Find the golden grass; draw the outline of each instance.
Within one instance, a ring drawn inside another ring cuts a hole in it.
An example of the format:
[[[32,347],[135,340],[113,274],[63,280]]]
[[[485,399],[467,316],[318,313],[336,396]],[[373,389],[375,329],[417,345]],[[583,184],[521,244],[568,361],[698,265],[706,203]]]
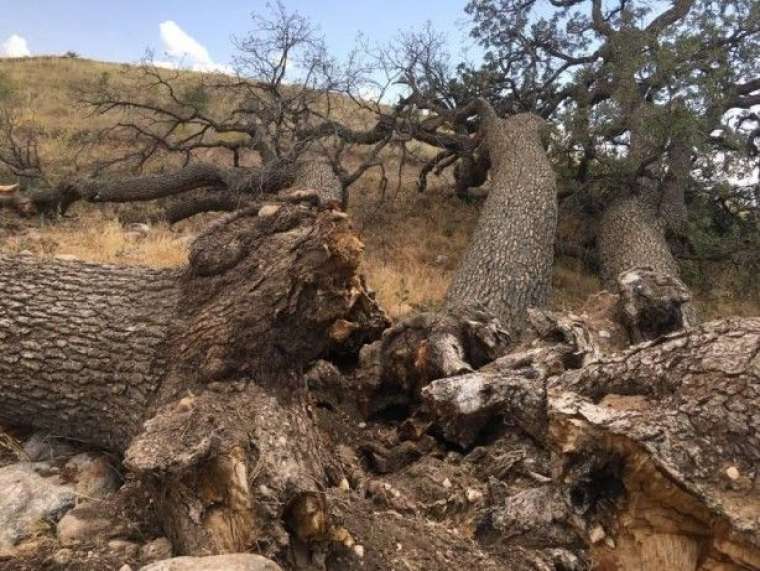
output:
[[[173,230],[164,224],[153,225],[144,236],[123,225],[109,212],[85,206],[75,218],[56,224],[49,224],[27,233],[6,238],[2,250],[18,253],[25,250],[40,256],[72,256],[83,261],[131,265],[142,265],[161,268],[182,266],[187,260],[188,234]]]
[[[395,157],[388,154],[389,187],[384,197],[377,189],[378,173],[370,172],[353,187],[349,213],[366,245],[363,269],[379,300],[394,318],[416,310],[433,308],[440,303],[467,244],[478,214],[477,206],[466,205],[451,195],[450,180],[432,177],[426,194],[416,193],[413,167],[402,173],[401,185],[397,187]],[[25,233],[9,233],[0,246],[0,250],[15,252],[27,250],[42,256],[69,255],[83,260],[103,263],[136,264],[157,267],[176,267],[186,263],[188,241],[212,216],[182,223],[172,228],[155,224],[145,237],[137,237],[117,218],[118,208],[76,205],[70,219],[54,224],[47,224]],[[27,120],[44,125],[45,133],[43,152],[53,166],[73,164],[78,132],[100,129],[111,121],[100,117],[85,118],[84,110],[76,105],[72,86],[94,81],[103,74],[109,74],[118,82],[129,82],[135,71],[128,66],[83,60],[54,58],[33,58],[21,60],[0,60],[0,74],[10,80],[20,93]],[[580,307],[589,295],[602,289],[599,280],[574,260],[560,257],[555,263],[551,304],[553,309],[570,310]],[[702,314],[706,319],[729,315],[760,315],[760,300],[748,299],[735,281],[706,288],[710,295],[700,295],[697,301]],[[344,109],[356,127],[365,117]],[[223,98],[213,98],[216,107],[230,103]],[[95,148],[94,153],[108,152],[112,149]],[[722,270],[715,268],[714,273],[719,277]]]

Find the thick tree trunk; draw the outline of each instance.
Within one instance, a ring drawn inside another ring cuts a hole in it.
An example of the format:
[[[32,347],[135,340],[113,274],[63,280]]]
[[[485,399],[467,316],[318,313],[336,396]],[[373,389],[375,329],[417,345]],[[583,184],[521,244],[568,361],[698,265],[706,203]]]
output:
[[[732,319],[681,331],[611,356],[595,356],[581,368],[572,368],[578,357],[594,349],[578,342],[589,339],[588,333],[556,343],[556,332],[546,331],[547,336],[525,350],[501,358],[477,372],[436,380],[421,391],[435,424],[446,439],[468,450],[485,430],[503,416],[514,433],[523,432],[552,452],[552,476],[510,487],[506,501],[492,501],[484,525],[504,541],[550,554],[565,550],[581,561],[589,557],[599,569],[634,571],[733,569],[757,569],[760,564],[760,493],[757,482],[760,459],[759,420],[755,411],[760,392],[760,319]]]
[[[309,363],[320,357],[355,355],[361,345],[377,337],[388,324],[356,273],[362,248],[343,213],[304,205],[319,199],[315,193],[301,190],[268,204],[251,207],[220,219],[194,242],[188,267],[180,272],[98,266],[76,262],[43,261],[26,256],[0,258],[4,295],[0,297],[0,422],[45,428],[125,454],[125,465],[148,481],[160,506],[164,527],[179,551],[190,553],[244,551],[254,543],[263,554],[282,553],[291,539],[306,542],[329,533],[321,490],[339,475],[319,429],[315,425],[300,375]]]
[[[678,265],[672,254],[666,239],[664,224],[654,204],[640,196],[632,195],[622,197],[613,202],[602,215],[597,234],[597,242],[603,278],[607,285],[614,285],[617,278],[622,272],[636,268],[648,267],[656,271],[677,277],[679,273]]]
[[[0,382],[0,416],[7,422],[21,426],[32,420],[37,426],[112,449],[123,449],[139,428],[146,410],[168,369],[167,338],[179,296],[175,272],[38,259],[31,256],[0,256]]]
[[[492,188],[483,206],[479,221],[469,247],[447,293],[446,302],[448,306],[479,305],[496,315],[510,330],[519,331],[524,321],[528,307],[545,305],[549,293],[557,219],[557,203],[555,177],[541,142],[540,131],[544,121],[531,114],[521,114],[501,120],[486,101],[480,101],[481,128],[491,164]]]
[[[549,441],[561,455],[562,483],[576,512],[582,514],[592,544],[595,559],[617,569],[757,569],[760,563],[760,493],[757,486],[757,469],[760,464],[760,421],[754,411],[760,394],[760,319],[717,321],[668,336],[652,346],[638,346],[577,371],[567,373],[549,386]]]

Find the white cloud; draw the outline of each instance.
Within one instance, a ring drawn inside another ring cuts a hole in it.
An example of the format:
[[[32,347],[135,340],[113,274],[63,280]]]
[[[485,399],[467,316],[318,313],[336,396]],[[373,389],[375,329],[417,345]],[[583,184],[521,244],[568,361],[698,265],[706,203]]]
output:
[[[195,39],[187,33],[174,21],[168,20],[160,24],[160,31],[162,40],[167,53],[170,57],[182,60],[188,60],[194,65],[214,65],[206,47],[201,44]]]
[[[28,57],[32,55],[27,43],[26,39],[16,34],[13,34],[4,42],[0,46],[0,57]]]
[[[178,69],[179,68],[187,68],[201,72],[218,72],[230,74],[235,73],[230,66],[214,62],[209,53],[207,48],[186,32],[175,22],[171,20],[160,23],[160,32],[166,55],[168,59],[153,62],[158,67]]]

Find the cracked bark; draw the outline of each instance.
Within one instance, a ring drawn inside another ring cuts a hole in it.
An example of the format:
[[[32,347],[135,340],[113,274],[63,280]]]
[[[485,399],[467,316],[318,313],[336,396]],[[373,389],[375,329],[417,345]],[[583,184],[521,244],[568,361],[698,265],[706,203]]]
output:
[[[387,323],[356,273],[362,248],[343,213],[311,207],[296,200],[314,198],[313,193],[301,192],[263,210],[255,207],[223,217],[193,243],[189,267],[177,272],[0,256],[4,294],[0,300],[0,421],[45,428],[125,454],[125,465],[147,481],[161,507],[164,526],[179,553],[244,551],[254,544],[268,555],[284,552],[292,540],[307,541],[328,535],[325,506],[319,502],[321,490],[339,474],[313,418],[299,374],[309,363],[320,356],[353,354],[364,341],[377,337]]]
[[[555,176],[541,143],[540,132],[544,121],[532,114],[521,114],[501,120],[487,102],[480,101],[481,130],[491,163],[492,188],[482,208],[479,220],[470,244],[448,290],[445,302],[447,306],[478,305],[493,313],[508,329],[519,332],[525,321],[527,307],[544,305],[549,295],[554,242],[557,223],[557,205]]]

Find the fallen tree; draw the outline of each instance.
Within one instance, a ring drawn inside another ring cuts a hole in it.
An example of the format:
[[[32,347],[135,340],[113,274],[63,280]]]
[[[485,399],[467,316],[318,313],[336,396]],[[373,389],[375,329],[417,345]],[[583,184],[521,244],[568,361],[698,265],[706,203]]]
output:
[[[476,304],[485,308],[499,318],[504,325],[518,332],[522,329],[528,307],[542,306],[547,302],[550,286],[557,218],[555,175],[541,142],[541,129],[544,123],[540,117],[527,113],[500,119],[488,101],[479,98],[475,103],[478,108],[482,152],[487,152],[491,163],[492,187],[482,209],[479,221],[470,244],[447,292],[446,305]]]
[[[677,283],[648,270],[621,279],[621,296],[595,306],[596,315],[565,316],[532,310],[519,345],[490,314],[473,310],[419,316],[391,328],[356,273],[361,247],[342,212],[316,206],[317,194],[298,191],[221,218],[195,241],[187,269],[162,271],[2,256],[3,318],[0,322],[0,420],[7,424],[37,426],[122,453],[125,467],[150,490],[164,529],[179,553],[200,554],[255,550],[292,569],[439,568],[476,562],[484,569],[584,569],[590,561],[620,569],[753,569],[758,563],[755,473],[758,447],[754,408],[758,398],[759,320],[726,320],[683,331],[681,309],[687,300]],[[373,437],[357,434],[355,408],[368,405],[377,427]],[[427,500],[426,470],[441,480],[434,489],[442,500]],[[616,352],[639,337],[650,341]],[[446,546],[456,546],[456,555],[446,555]]]
[[[332,459],[314,423],[298,373],[318,356],[351,355],[361,343],[377,336],[387,323],[356,273],[361,246],[341,212],[316,209],[307,202],[261,204],[219,220],[195,241],[186,270],[176,272],[2,256],[2,345],[0,418],[6,423],[38,426],[124,454],[126,466],[151,482],[167,531],[179,551],[189,553],[244,551],[254,542],[275,552],[288,537],[283,527],[289,513],[323,517],[307,509],[328,482]],[[302,534],[327,533],[296,516]],[[268,492],[263,501],[249,485],[249,476]]]

